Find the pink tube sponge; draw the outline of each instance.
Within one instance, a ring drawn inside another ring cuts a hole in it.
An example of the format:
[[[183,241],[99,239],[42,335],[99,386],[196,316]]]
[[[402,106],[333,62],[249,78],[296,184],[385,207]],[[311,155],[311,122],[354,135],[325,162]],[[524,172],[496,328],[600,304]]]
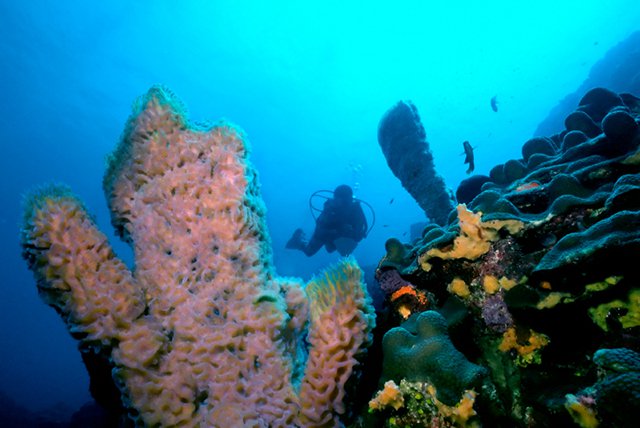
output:
[[[334,267],[315,277],[305,286],[310,303],[311,324],[308,336],[308,340],[311,345],[308,361],[300,389],[301,411],[301,426],[332,426],[338,415],[344,413],[343,399],[345,394],[344,386],[349,377],[353,374],[359,352],[369,346],[372,341],[371,331],[375,325],[375,314],[365,287],[357,286],[362,283],[362,272],[352,257]]]
[[[346,260],[326,273],[324,283],[308,287],[312,299],[308,299],[300,280],[275,278],[263,204],[256,173],[248,160],[248,146],[241,130],[223,122],[207,128],[187,122],[183,107],[167,89],[155,86],[136,103],[121,141],[109,160],[104,183],[113,223],[120,235],[134,247],[135,270],[131,272],[116,256],[79,201],[61,187],[43,188],[27,198],[22,236],[23,254],[35,274],[42,297],[60,313],[74,336],[100,355],[106,355],[126,407],[141,426],[338,426],[344,387],[358,356],[368,344],[374,313],[354,260]],[[331,304],[341,314],[331,325],[323,325]],[[337,391],[330,398],[309,404],[307,397],[321,397],[326,390]],[[311,349],[305,349],[304,335],[309,323]],[[314,336],[331,338],[330,346]]]

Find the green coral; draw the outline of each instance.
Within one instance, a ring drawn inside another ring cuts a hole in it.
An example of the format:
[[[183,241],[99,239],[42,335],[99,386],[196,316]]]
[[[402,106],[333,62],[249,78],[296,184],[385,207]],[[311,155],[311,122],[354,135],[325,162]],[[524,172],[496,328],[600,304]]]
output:
[[[637,426],[637,418],[640,411],[640,354],[630,349],[623,348],[615,349],[600,349],[594,355],[593,360],[601,370],[605,370],[606,376],[594,385],[598,414],[612,426],[621,427],[632,427]]]
[[[468,361],[464,355],[454,347],[449,337],[445,318],[436,311],[426,311],[420,314],[414,315],[399,327],[390,330],[383,336],[383,380],[393,380],[398,383],[403,379],[413,382],[429,382],[434,385],[437,391],[437,399],[448,405],[453,405],[459,400],[464,391],[480,385],[486,374],[486,369]]]
[[[610,248],[620,249],[640,244],[640,212],[623,211],[600,221],[584,231],[569,234],[560,239],[551,250],[544,255],[534,271],[538,272],[556,269],[569,264],[575,264],[585,262],[588,258],[598,252],[606,251]]]
[[[599,369],[603,370],[608,373],[622,373],[634,371],[640,371],[640,354],[627,348],[617,348],[613,349],[600,349],[594,354],[593,359],[594,363],[598,365]]]
[[[617,318],[623,328],[630,328],[640,326],[640,289],[634,289],[629,292],[627,302],[617,299],[608,303],[604,303],[594,308],[589,309],[589,314],[594,322],[605,331],[609,330],[607,322],[611,315],[613,309],[621,309],[627,312],[623,315],[619,315]]]
[[[566,394],[565,407],[577,423],[586,428],[595,428],[602,422],[605,427],[637,427],[637,416],[640,411],[640,354],[628,348],[598,349],[593,356],[593,362],[597,365],[600,380],[593,385],[586,388],[575,394]]]
[[[551,182],[547,185],[549,194],[550,200],[554,200],[561,196],[570,195],[581,198],[585,198],[591,195],[592,191],[583,186],[578,179],[571,175],[565,174],[559,174],[551,180]]]
[[[402,243],[398,238],[391,238],[386,241],[385,245],[386,255],[381,264],[384,266],[389,266],[401,270],[412,262],[410,251],[411,247]]]

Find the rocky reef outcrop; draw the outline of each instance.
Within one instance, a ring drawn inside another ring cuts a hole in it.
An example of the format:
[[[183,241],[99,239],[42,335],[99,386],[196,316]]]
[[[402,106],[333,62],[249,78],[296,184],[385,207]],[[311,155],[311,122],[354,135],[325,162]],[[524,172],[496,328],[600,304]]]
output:
[[[423,426],[489,426],[493,427],[536,426],[633,426],[630,418],[619,415],[623,408],[636,409],[640,389],[637,352],[640,348],[640,275],[635,265],[640,251],[640,100],[634,95],[597,88],[585,93],[573,112],[566,117],[564,131],[548,137],[536,137],[522,144],[522,157],[495,166],[487,176],[462,182],[457,193],[466,199],[450,214],[448,226],[428,225],[420,238],[407,244],[392,238],[387,243],[387,253],[378,266],[377,278],[387,297],[388,313],[384,352],[394,357],[394,388],[383,375],[379,393],[370,405],[378,425],[393,426],[396,421],[422,420]],[[447,323],[447,339],[463,356],[454,358],[449,345],[432,345],[433,339],[420,340],[421,346],[429,347],[429,367],[414,365],[413,351],[401,351],[403,341],[391,350],[389,344],[398,342],[397,326],[416,321],[435,310]],[[446,401],[447,409],[416,401],[412,394],[424,395],[427,385],[436,392],[430,400]],[[462,382],[472,366],[487,372],[485,378]],[[474,391],[473,412],[461,412],[466,391]],[[460,380],[453,390],[435,374]],[[447,399],[437,394],[445,387]],[[396,374],[403,370],[411,370],[405,376]]]
[[[561,130],[565,117],[573,111],[575,106],[586,92],[596,87],[604,87],[619,93],[627,93],[640,94],[640,31],[636,31],[605,53],[603,57],[592,66],[586,79],[576,90],[566,96],[551,110],[546,118],[540,123],[533,135],[549,135]]]

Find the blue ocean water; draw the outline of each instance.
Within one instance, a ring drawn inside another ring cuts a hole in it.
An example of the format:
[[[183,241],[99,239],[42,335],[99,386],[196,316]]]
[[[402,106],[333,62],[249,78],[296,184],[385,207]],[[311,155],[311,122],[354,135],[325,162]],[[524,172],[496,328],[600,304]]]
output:
[[[66,182],[85,202],[121,257],[131,263],[131,251],[113,236],[101,184],[106,156],[116,145],[134,99],[156,83],[167,85],[186,103],[193,121],[227,119],[245,129],[252,144],[252,160],[259,171],[278,273],[306,278],[339,257],[322,251],[311,259],[283,247],[296,226],[311,232],[314,225],[307,200],[314,191],[348,184],[375,209],[376,224],[354,254],[363,267],[375,266],[384,253],[384,240],[393,236],[407,240],[410,225],[424,220],[424,214],[389,170],[376,139],[378,122],[385,111],[402,98],[413,100],[421,115],[438,170],[453,191],[466,175],[461,141],[468,140],[476,147],[476,172],[485,174],[497,163],[520,157],[520,148],[553,106],[568,93],[578,88],[603,53],[640,28],[640,8],[635,1],[539,1],[535,3],[462,1],[446,6],[424,1],[366,2],[322,1],[185,1],[109,2],[0,0],[0,127],[1,161],[0,266],[0,391],[30,410],[43,410],[61,401],[71,411],[89,400],[88,379],[75,344],[57,314],[38,299],[34,279],[21,258],[18,237],[21,198],[25,191],[44,182]],[[493,112],[489,101],[496,95],[499,111]]]

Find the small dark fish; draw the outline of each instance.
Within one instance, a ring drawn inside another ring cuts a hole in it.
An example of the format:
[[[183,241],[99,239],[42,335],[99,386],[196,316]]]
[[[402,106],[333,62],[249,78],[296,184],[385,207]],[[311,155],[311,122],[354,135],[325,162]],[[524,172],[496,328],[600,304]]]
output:
[[[496,95],[492,97],[490,102],[492,110],[495,112],[499,111],[498,110],[498,106],[497,95]]]
[[[389,225],[388,224],[384,224],[384,225],[381,226],[385,228],[389,227]]]
[[[391,198],[389,202],[389,204],[392,204],[394,202],[394,198]]]
[[[473,147],[471,145],[468,141],[464,141],[463,144],[464,151],[465,157],[464,163],[469,164],[469,168],[467,169],[466,173],[469,174],[473,172],[475,168],[474,157]]]

